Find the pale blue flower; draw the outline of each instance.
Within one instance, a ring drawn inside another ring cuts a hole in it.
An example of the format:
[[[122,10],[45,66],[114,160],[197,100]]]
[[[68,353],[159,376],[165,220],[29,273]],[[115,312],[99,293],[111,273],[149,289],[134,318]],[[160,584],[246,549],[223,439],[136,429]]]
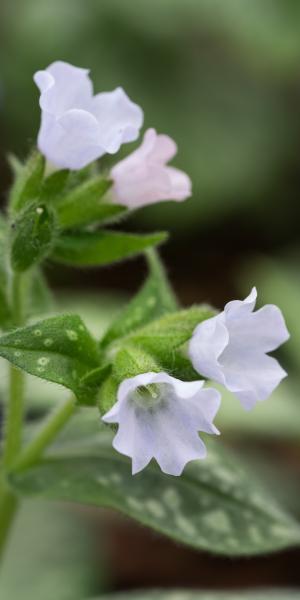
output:
[[[123,89],[119,87],[111,92],[99,93],[93,97],[93,89],[88,70],[76,67],[64,62],[58,61],[53,63],[45,70],[35,73],[34,80],[41,92],[40,105],[42,112],[41,125],[38,137],[38,146],[42,154],[57,167],[79,170],[106,153],[115,154],[122,144],[136,140],[143,122],[143,110],[129,99]]]
[[[189,344],[189,356],[196,371],[203,376],[222,384],[238,397],[245,409],[250,410],[257,401],[261,401],[267,398],[287,374],[281,367],[277,360],[266,354],[277,348],[289,338],[288,332],[280,309],[273,305],[267,305],[253,313],[257,295],[254,287],[249,296],[243,301],[233,301],[226,304],[223,312],[199,324],[196,328]]]
[[[203,459],[206,455],[206,448],[204,443],[198,435],[199,431],[211,434],[219,433],[212,422],[220,406],[220,394],[212,388],[203,388],[204,381],[183,382],[165,373],[148,372],[124,380],[119,387],[117,401],[110,411],[103,416],[103,420],[107,423],[119,423],[119,428],[113,442],[114,448],[119,452],[132,458],[132,474],[137,473],[146,467],[154,457],[163,472],[172,475],[180,475],[188,462],[194,459]]]

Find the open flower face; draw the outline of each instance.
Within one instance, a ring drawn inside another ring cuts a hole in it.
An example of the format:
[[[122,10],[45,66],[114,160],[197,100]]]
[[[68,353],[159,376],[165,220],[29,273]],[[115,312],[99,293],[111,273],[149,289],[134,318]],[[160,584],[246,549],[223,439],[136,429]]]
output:
[[[180,475],[188,462],[194,459],[203,459],[206,455],[206,448],[198,433],[200,431],[211,434],[219,433],[213,424],[213,420],[218,410],[220,403],[220,395],[216,390],[209,388],[203,389],[203,381],[189,382],[183,382],[164,373],[148,372],[124,380],[119,387],[117,401],[110,411],[104,415],[103,420],[108,423],[119,423],[119,428],[113,442],[114,448],[119,452],[132,458],[132,473],[135,474],[145,468],[152,458],[155,458],[163,472],[173,475]]]
[[[40,105],[42,112],[41,125],[38,138],[38,146],[41,151],[51,163],[58,167],[76,170],[81,169],[107,152],[113,154],[117,152],[122,144],[136,140],[143,122],[143,113],[140,107],[133,103],[128,97],[122,88],[117,88],[113,91],[93,95],[92,83],[89,77],[88,70],[79,68],[64,62],[59,61],[51,64],[46,70],[37,72],[34,76],[34,80],[41,92]]]
[[[111,172],[111,176],[114,182],[112,190],[114,200],[118,203],[134,208],[159,202],[165,200],[183,201],[191,195],[191,180],[184,172],[173,167],[169,167],[166,163],[174,157],[177,151],[177,147],[175,143],[169,136],[156,133],[155,129],[147,129],[143,141],[140,147],[126,158],[115,165]]]
[[[280,309],[273,305],[267,305],[253,313],[257,295],[254,287],[249,296],[243,301],[233,301],[228,303],[222,313],[199,324],[195,330],[189,345],[189,355],[193,365],[197,372],[204,376],[222,384],[238,397],[245,409],[249,410],[259,401],[266,399],[286,375],[277,360],[266,354],[277,348],[289,338],[288,332]]]

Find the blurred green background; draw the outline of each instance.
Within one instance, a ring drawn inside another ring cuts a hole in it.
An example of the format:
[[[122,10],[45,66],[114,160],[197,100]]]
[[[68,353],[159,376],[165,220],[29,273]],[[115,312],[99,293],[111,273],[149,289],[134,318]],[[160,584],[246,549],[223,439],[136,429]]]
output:
[[[229,299],[248,293],[253,283],[258,286],[260,303],[273,302],[283,309],[293,338],[282,352],[283,363],[290,373],[290,379],[280,387],[275,398],[247,416],[228,400],[220,416],[227,439],[246,438],[258,448],[263,439],[263,455],[276,461],[295,478],[299,477],[300,406],[298,397],[300,360],[300,333],[298,313],[300,304],[299,233],[300,141],[300,0],[124,0],[2,0],[0,7],[0,194],[4,204],[11,177],[5,157],[9,151],[23,158],[35,141],[39,126],[38,93],[32,81],[33,73],[59,58],[90,69],[96,92],[110,90],[119,85],[145,110],[145,125],[171,135],[178,143],[179,151],[174,164],[188,172],[194,182],[193,198],[182,204],[166,203],[144,209],[133,218],[127,227],[143,230],[157,228],[171,230],[171,241],[162,250],[172,281],[183,303],[210,301],[220,307]],[[114,311],[120,295],[134,292],[144,275],[144,262],[139,259],[102,271],[78,271],[48,267],[47,274],[52,286],[114,292]],[[147,583],[147,571],[153,566],[146,549],[150,536],[142,540],[123,524],[123,530],[114,525],[110,553],[115,561],[115,587]],[[274,572],[280,584],[300,583],[295,574],[293,580],[286,559],[281,557],[277,567],[271,562],[262,569],[257,559],[255,577],[240,565],[240,583],[274,583]],[[100,316],[101,297],[79,302],[78,309],[91,323],[112,316],[110,296]],[[226,585],[231,585],[235,576],[225,559],[214,562],[202,558],[202,576],[209,587],[213,582],[216,563],[221,574],[230,572]],[[172,554],[171,543],[160,548],[163,565],[168,563],[168,552],[176,563],[182,561],[194,584],[199,583],[191,554]],[[142,545],[146,558],[138,573],[133,561],[124,572],[116,547],[130,545],[136,560]],[[294,490],[284,485],[288,504],[300,513]],[[168,581],[157,566],[151,582],[155,585]],[[29,567],[26,562],[18,585],[23,586]],[[54,595],[59,600],[69,600],[68,592]],[[5,592],[5,600],[15,600],[14,592]],[[289,566],[298,560],[295,551],[289,558]],[[46,403],[52,399],[48,386],[44,395]],[[54,569],[53,590],[60,577]],[[25,530],[31,518],[25,514]],[[78,600],[85,594],[78,588]],[[61,307],[65,306],[71,300],[62,300]],[[32,397],[41,395],[39,387]]]

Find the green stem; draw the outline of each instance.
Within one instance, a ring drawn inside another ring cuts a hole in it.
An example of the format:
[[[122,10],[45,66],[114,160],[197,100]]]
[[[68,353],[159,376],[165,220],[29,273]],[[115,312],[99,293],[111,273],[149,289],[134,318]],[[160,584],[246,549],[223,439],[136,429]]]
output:
[[[6,470],[10,468],[19,452],[21,448],[22,438],[22,431],[24,403],[24,373],[11,365],[9,368],[9,396],[6,411],[4,438],[4,442],[3,463]],[[23,324],[23,278],[21,274],[13,273],[11,299],[14,326],[18,327]]]
[[[14,470],[23,470],[28,468],[38,461],[47,447],[55,438],[65,424],[73,414],[75,409],[75,398],[72,396],[61,405],[46,419],[45,423],[41,425],[40,429],[33,440],[29,443],[15,463],[14,466]]]
[[[24,378],[23,373],[12,366],[10,366],[9,373],[10,380],[9,393],[9,400],[6,411],[6,415],[4,437],[4,442],[3,463],[6,470],[10,469],[16,458],[21,448],[22,436],[23,406]]]
[[[18,501],[16,497],[10,489],[4,484],[1,489],[0,502],[0,560],[4,552],[5,547],[8,537],[11,526],[17,509]]]
[[[7,404],[5,408],[4,430],[3,453],[1,468],[0,495],[0,557],[3,553],[5,546],[18,504],[17,498],[9,488],[5,480],[6,473],[9,472],[21,449],[22,441],[22,433],[24,402],[24,374],[11,365],[9,368],[9,394]],[[25,291],[23,287],[24,279],[24,275],[17,273],[13,273],[11,284],[11,306],[14,326],[18,327],[22,326],[24,319],[23,308],[24,310],[24,299]]]

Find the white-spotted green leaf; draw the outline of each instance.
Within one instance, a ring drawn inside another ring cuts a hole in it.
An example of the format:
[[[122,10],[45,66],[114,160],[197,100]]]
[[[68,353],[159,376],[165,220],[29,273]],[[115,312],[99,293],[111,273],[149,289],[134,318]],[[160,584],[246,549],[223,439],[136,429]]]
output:
[[[246,464],[237,460],[229,453],[219,441],[207,440],[208,456],[205,461],[194,461],[189,464],[180,478],[164,475],[155,464],[151,464],[142,472],[132,477],[130,461],[112,449],[112,434],[109,427],[101,426],[94,408],[80,410],[40,463],[25,470],[14,473],[11,477],[11,484],[20,495],[37,496],[52,500],[56,499],[112,508],[177,541],[199,549],[232,556],[261,554],[300,544],[300,525],[275,502],[273,493],[264,490]]]
[[[30,203],[38,198],[40,192],[44,174],[45,164],[45,159],[38,151],[34,150],[25,164],[18,168],[13,186],[12,186],[9,199],[9,206],[12,213],[20,210],[28,203]]]
[[[16,271],[21,272],[42,261],[50,252],[56,236],[56,221],[53,211],[46,204],[40,203],[35,203],[25,207],[23,211],[18,214],[16,219],[12,226],[11,257],[12,268]]]
[[[167,234],[163,232],[145,235],[147,234],[142,235],[103,230],[98,232],[79,232],[75,234],[66,234],[61,236],[57,242],[53,252],[52,257],[55,261],[72,266],[100,266],[122,260],[138,254],[148,248],[159,244],[166,240]]]
[[[101,346],[106,346],[116,339],[124,336],[143,326],[166,313],[172,312],[178,309],[177,301],[174,293],[169,283],[163,266],[155,249],[150,249],[146,253],[149,271],[148,278],[142,287],[133,299],[128,304],[114,321],[106,333],[101,342]]]
[[[75,315],[61,315],[61,316],[49,318],[30,326],[21,328],[0,337],[0,356],[8,360],[16,366],[31,374],[46,380],[60,384],[72,390],[80,401],[88,403],[95,392],[93,386],[83,384],[81,380],[100,365],[98,346],[79,317]]]

